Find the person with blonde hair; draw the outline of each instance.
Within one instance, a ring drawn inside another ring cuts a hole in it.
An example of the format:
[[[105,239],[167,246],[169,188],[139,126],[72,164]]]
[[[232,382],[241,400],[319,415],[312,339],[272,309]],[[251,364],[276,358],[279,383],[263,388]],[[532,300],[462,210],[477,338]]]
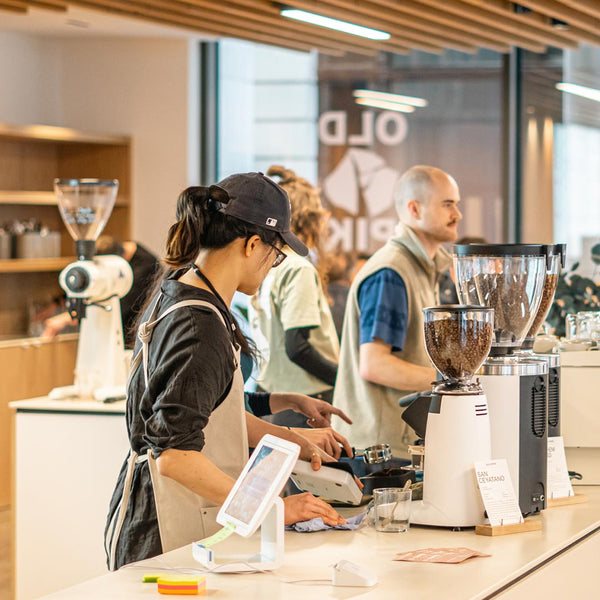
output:
[[[291,207],[290,229],[308,247],[311,259],[286,251],[288,258],[280,267],[268,274],[250,305],[250,322],[254,330],[260,330],[253,337],[262,352],[262,362],[258,384],[264,391],[297,392],[331,402],[336,376],[339,351],[339,343],[327,296],[322,246],[328,214],[322,206],[318,191],[314,186],[291,170],[272,165],[267,172],[288,194]],[[304,426],[306,421],[303,416],[283,411],[272,417],[273,422],[286,425]]]

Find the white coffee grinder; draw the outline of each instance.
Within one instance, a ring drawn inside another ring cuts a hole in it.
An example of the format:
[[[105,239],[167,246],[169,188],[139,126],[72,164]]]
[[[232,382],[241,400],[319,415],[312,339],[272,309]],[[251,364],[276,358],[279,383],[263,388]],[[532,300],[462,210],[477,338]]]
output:
[[[489,461],[491,456],[490,424],[486,397],[479,383],[471,379],[489,353],[493,336],[493,309],[479,306],[447,305],[424,309],[424,330],[426,350],[430,359],[443,378],[433,389],[430,400],[425,433],[425,455],[423,477],[423,501],[413,502],[411,521],[417,524],[457,528],[475,526],[484,522],[484,506],[477,486],[474,468],[474,461]]]
[[[67,309],[71,317],[80,321],[80,328],[74,379],[74,385],[53,389],[48,396],[54,399],[71,397],[88,398],[103,401],[125,397],[125,387],[128,369],[124,347],[120,303],[120,298],[127,294],[133,282],[133,274],[129,263],[121,257],[113,255],[95,256],[95,243],[107,222],[115,204],[118,188],[118,180],[78,179],[56,179],[54,184],[59,210],[66,227],[75,242],[78,259],[63,269],[59,276],[59,282],[67,296]]]
[[[492,439],[492,454],[494,459],[506,458],[511,477],[522,513],[527,515],[545,508],[547,468],[547,379],[548,365],[546,361],[517,354],[525,336],[529,330],[540,305],[549,261],[548,248],[541,245],[509,244],[472,244],[453,246],[457,291],[462,302],[494,308],[494,334],[490,354],[477,373],[488,401]]]

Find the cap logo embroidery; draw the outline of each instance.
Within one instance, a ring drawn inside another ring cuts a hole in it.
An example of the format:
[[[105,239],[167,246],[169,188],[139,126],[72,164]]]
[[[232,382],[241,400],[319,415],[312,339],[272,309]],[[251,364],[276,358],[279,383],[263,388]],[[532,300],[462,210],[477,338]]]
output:
[[[266,221],[266,225],[269,226],[275,226],[277,223],[277,219],[271,218],[267,218]]]

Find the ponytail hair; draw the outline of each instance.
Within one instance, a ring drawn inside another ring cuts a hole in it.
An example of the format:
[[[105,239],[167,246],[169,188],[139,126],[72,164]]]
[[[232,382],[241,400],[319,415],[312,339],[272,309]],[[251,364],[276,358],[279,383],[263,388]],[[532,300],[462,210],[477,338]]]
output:
[[[200,251],[200,242],[206,226],[207,221],[209,221],[208,211],[209,187],[189,187],[180,194],[177,201],[176,214],[177,221],[170,227],[167,238],[165,262],[170,267],[175,269],[195,261]]]
[[[195,262],[202,249],[216,249],[223,248],[238,238],[248,238],[256,234],[267,244],[275,244],[279,238],[278,233],[227,215],[222,212],[222,207],[230,201],[226,191],[217,186],[194,186],[186,189],[179,195],[176,208],[176,222],[170,227],[167,238],[164,262],[168,268],[157,281],[154,292],[148,299],[147,306],[156,292],[162,281],[170,272]],[[236,325],[234,336],[243,353],[254,356],[253,346]],[[140,322],[146,308],[139,313]]]

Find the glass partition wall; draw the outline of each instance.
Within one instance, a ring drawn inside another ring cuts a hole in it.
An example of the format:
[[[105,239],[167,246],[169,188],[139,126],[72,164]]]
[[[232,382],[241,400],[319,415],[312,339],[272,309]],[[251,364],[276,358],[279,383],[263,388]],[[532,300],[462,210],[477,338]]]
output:
[[[583,276],[600,279],[600,270],[592,258],[592,249],[600,240],[600,49],[584,45],[580,50],[560,52],[556,51],[540,55],[523,52],[523,100],[524,198],[523,241],[567,242],[568,263],[572,266],[578,262],[577,273]],[[587,97],[580,96],[566,90],[582,93]]]
[[[600,140],[600,102],[559,91],[555,85],[563,81],[600,89],[600,49],[585,47],[575,51],[550,50],[543,55],[517,50],[519,119],[512,121],[506,117],[506,98],[515,92],[515,79],[505,76],[509,62],[503,55],[485,50],[473,55],[452,51],[439,55],[423,53],[332,56],[297,52],[230,40],[218,43],[215,85],[209,87],[216,100],[216,146],[204,149],[216,156],[214,175],[219,178],[238,170],[266,170],[270,164],[284,164],[321,187],[324,200],[332,212],[331,244],[341,249],[372,253],[389,235],[395,222],[391,191],[397,175],[413,164],[432,164],[450,172],[460,185],[463,217],[459,235],[481,236],[490,241],[567,242],[570,262],[580,261],[580,269],[591,276],[598,267],[591,259],[591,248],[600,241],[600,171],[595,163]],[[375,104],[361,90],[378,92],[413,98],[405,113],[388,104]],[[519,202],[512,204],[507,196],[507,162],[518,163],[516,185]],[[515,151],[505,152],[508,128],[518,128]]]
[[[332,243],[344,249],[370,253],[390,236],[397,221],[392,195],[394,183],[399,174],[415,164],[435,165],[454,176],[461,190],[463,219],[459,226],[460,235],[481,236],[491,241],[500,241],[502,234],[501,174],[502,170],[502,56],[485,50],[475,55],[449,51],[440,56],[417,52],[406,56],[381,53],[375,57],[353,56],[340,57],[319,56],[319,174],[324,196],[332,211]]]

